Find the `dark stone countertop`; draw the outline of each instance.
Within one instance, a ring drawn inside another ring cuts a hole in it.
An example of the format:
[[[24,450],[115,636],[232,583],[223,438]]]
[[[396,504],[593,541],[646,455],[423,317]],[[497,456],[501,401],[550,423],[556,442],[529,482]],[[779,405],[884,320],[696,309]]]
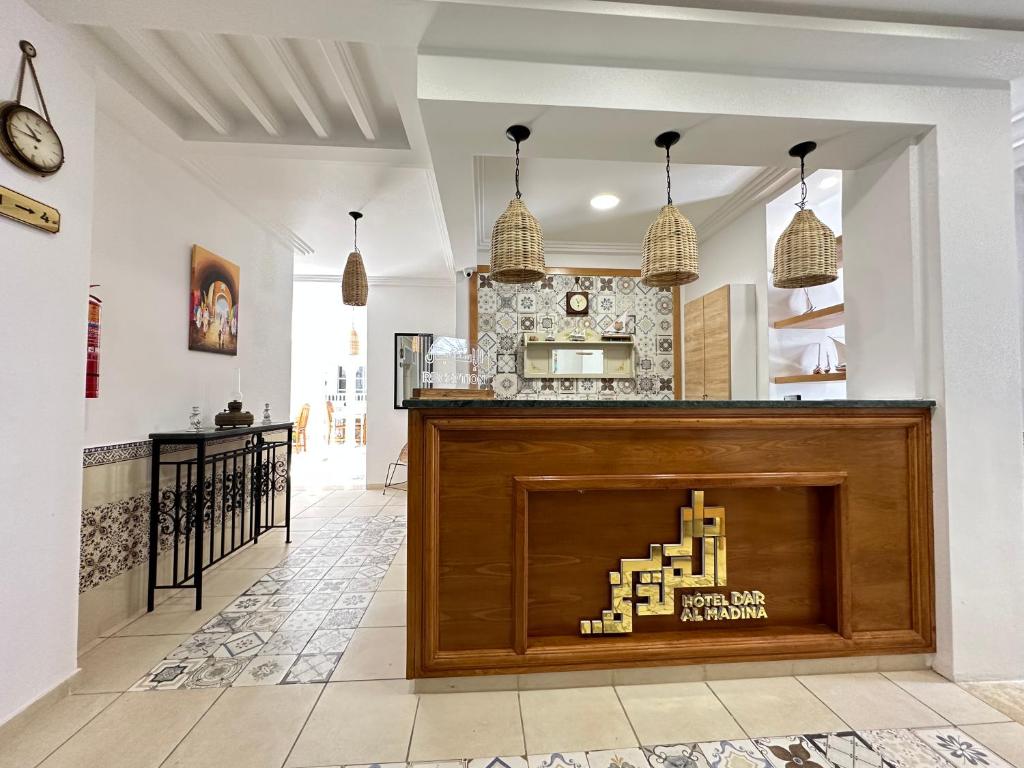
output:
[[[622,409],[627,408],[689,410],[740,409],[767,409],[794,410],[814,408],[838,409],[851,408],[932,408],[936,405],[935,400],[884,400],[719,400],[564,400],[472,399],[407,399],[402,404],[407,408],[420,409],[443,408],[472,408],[495,409],[523,408],[532,409],[589,409]]]

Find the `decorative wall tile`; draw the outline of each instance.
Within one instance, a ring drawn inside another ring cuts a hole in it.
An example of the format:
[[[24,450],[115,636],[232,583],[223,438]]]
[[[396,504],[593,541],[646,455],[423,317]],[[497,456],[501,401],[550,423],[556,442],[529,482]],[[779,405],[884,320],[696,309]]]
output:
[[[83,449],[83,468],[150,457],[153,449],[150,440],[131,442],[92,447]]]
[[[550,275],[533,284],[513,285],[496,283],[487,275],[479,275],[477,295],[477,343],[480,359],[478,370],[482,385],[492,388],[499,399],[674,399],[674,295],[671,290],[648,287],[630,277],[588,276]],[[635,334],[639,370],[648,380],[622,380],[623,386],[605,385],[597,380],[553,379],[521,379],[517,373],[520,359],[521,340],[524,333],[563,334],[579,328],[601,333],[611,330],[615,320],[626,314],[626,331]],[[566,316],[565,293],[570,290],[590,291],[590,314],[584,317]]]

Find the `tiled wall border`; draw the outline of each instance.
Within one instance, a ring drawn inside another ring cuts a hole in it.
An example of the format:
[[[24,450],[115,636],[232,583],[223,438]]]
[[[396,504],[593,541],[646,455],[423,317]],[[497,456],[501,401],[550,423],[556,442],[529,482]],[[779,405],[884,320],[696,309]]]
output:
[[[97,466],[119,462],[150,457],[152,453],[151,441],[147,440],[113,444],[84,448],[83,453],[83,468]]]

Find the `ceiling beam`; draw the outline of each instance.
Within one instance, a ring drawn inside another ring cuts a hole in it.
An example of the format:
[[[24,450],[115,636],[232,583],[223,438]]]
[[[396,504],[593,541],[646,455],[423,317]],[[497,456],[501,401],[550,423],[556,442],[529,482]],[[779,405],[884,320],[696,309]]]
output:
[[[281,119],[272,105],[270,100],[224,37],[210,33],[193,33],[188,36],[192,42],[207,59],[239,99],[270,136],[281,136],[283,131]]]
[[[378,121],[350,47],[348,43],[341,41],[319,40],[319,45],[364,137],[369,141],[375,141],[379,134]]]
[[[799,175],[797,169],[769,167],[764,169],[753,178],[724,200],[722,204],[703,220],[697,228],[700,240],[706,240],[723,229],[752,207],[765,201],[789,187],[797,180]]]
[[[330,136],[331,127],[326,111],[304,70],[284,39],[258,36],[253,39],[268,63],[273,69],[316,135],[323,140]]]
[[[220,135],[227,136],[231,130],[231,122],[225,110],[185,66],[167,44],[153,30],[118,28],[114,31],[132,49],[182,98],[192,107],[194,111]]]

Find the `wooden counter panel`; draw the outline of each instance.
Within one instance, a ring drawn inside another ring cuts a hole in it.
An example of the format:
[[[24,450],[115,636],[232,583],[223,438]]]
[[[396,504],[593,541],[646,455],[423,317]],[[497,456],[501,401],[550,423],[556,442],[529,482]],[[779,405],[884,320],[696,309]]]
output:
[[[528,408],[500,414],[474,409],[410,410],[412,460],[409,507],[410,543],[423,551],[410,554],[410,601],[410,673],[415,676],[635,665],[637,647],[648,649],[640,663],[710,659],[710,650],[697,653],[683,640],[708,635],[706,626],[679,622],[678,616],[642,617],[642,631],[619,638],[579,638],[578,620],[598,617],[609,601],[608,574],[622,557],[644,557],[650,544],[678,541],[678,509],[690,500],[686,487],[658,488],[660,475],[843,473],[842,490],[796,486],[705,489],[708,503],[727,507],[729,578],[727,590],[759,589],[767,595],[769,620],[731,622],[717,633],[734,639],[724,655],[729,658],[788,657],[799,645],[803,656],[928,650],[933,645],[928,410],[823,412],[794,415],[672,414],[641,412],[558,412],[533,415]],[[634,489],[571,492],[529,491],[530,526],[524,552],[516,554],[517,478],[576,476],[638,478]],[[517,617],[516,582],[523,567],[528,575],[526,618]],[[835,545],[840,495],[848,517],[843,533],[846,563]],[[770,653],[746,642],[764,634],[788,640]],[[651,637],[683,639],[645,645]],[[846,571],[846,588],[837,587],[840,571]]]

